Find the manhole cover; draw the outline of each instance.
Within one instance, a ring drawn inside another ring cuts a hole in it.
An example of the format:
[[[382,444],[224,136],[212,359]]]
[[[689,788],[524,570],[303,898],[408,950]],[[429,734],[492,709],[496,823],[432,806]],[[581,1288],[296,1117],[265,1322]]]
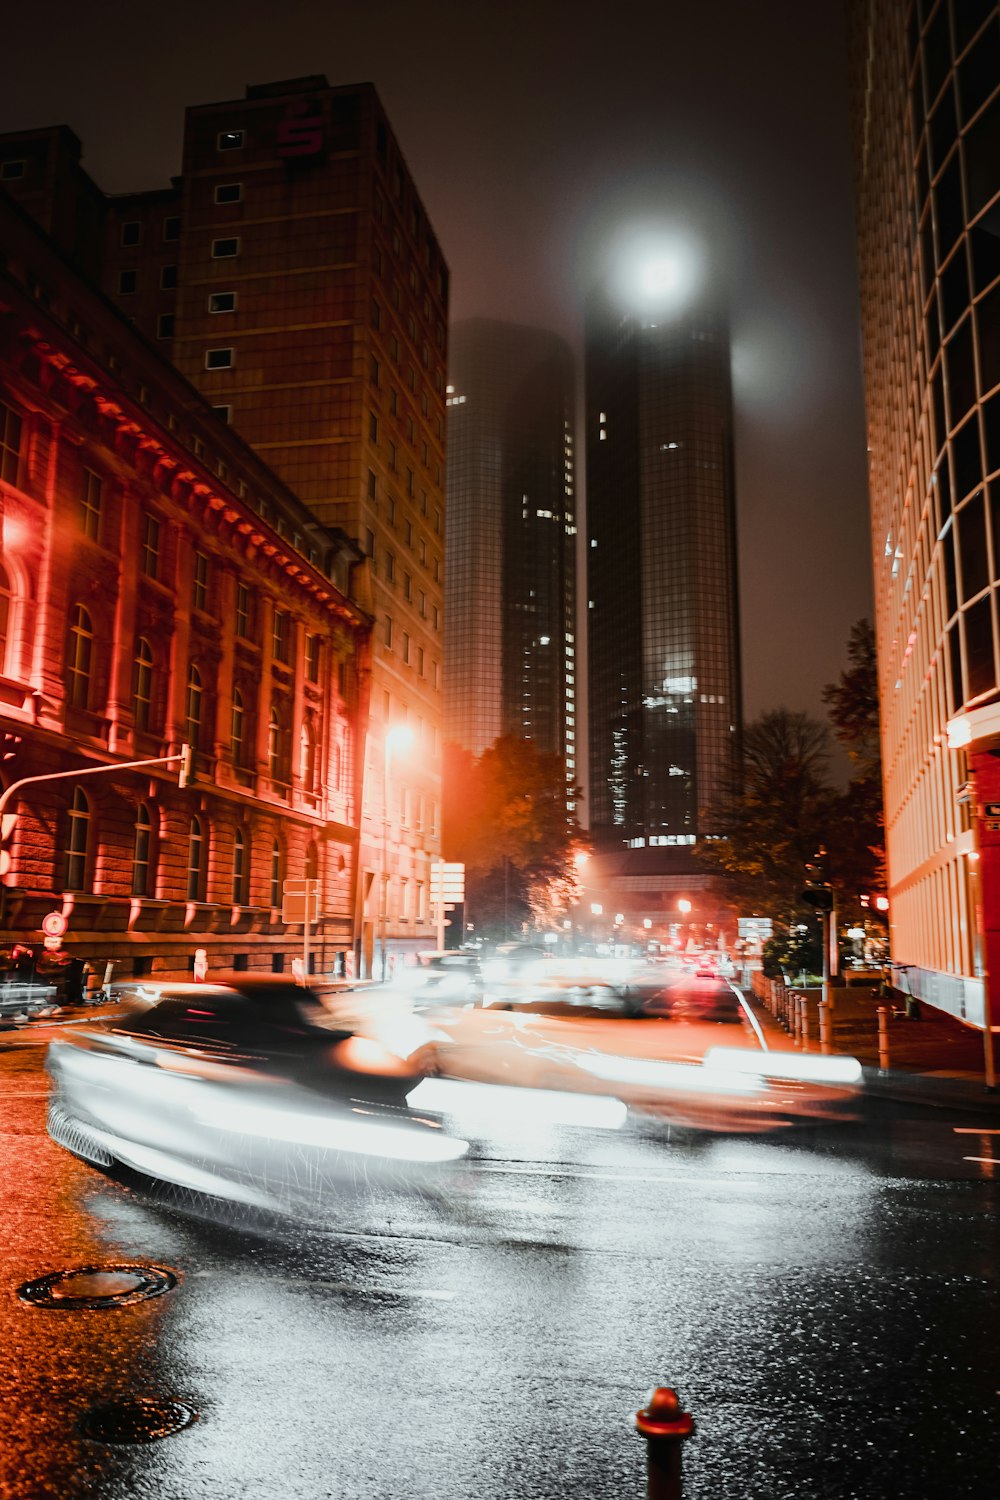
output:
[[[22,1284],[17,1290],[20,1298],[37,1306],[70,1310],[87,1308],[92,1309],[126,1306],[163,1294],[177,1285],[177,1275],[173,1272],[160,1266],[127,1264],[123,1265],[88,1266],[56,1271]]]
[[[151,1442],[171,1435],[187,1427],[197,1420],[197,1413],[185,1404],[171,1399],[141,1397],[137,1398],[126,1398],[102,1404],[85,1413],[78,1419],[77,1428],[81,1435],[95,1441],[110,1444],[130,1444]]]

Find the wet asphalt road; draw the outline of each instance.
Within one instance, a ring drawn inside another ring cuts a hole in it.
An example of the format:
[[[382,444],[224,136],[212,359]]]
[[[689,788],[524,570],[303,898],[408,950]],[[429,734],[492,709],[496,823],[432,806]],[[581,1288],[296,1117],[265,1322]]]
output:
[[[166,1500],[321,1500],[490,1500],[494,1497],[641,1497],[645,1492],[643,1446],[629,1422],[652,1383],[675,1384],[698,1426],[685,1451],[685,1497],[995,1497],[1000,1491],[1000,1346],[998,1310],[1000,1135],[981,1134],[978,1116],[872,1102],[860,1120],[752,1139],[650,1129],[612,1135],[534,1128],[479,1142],[476,1178],[439,1202],[358,1196],[335,1207],[324,1225],[260,1235],[201,1221],[80,1164],[44,1136],[43,1030],[0,1035],[0,1149],[3,1153],[0,1261],[0,1390],[3,1394],[0,1498],[148,1497]],[[20,1282],[60,1267],[137,1259],[177,1270],[177,1290],[137,1306],[99,1312],[31,1308],[15,1296]],[[95,1403],[134,1394],[176,1397],[198,1411],[192,1427],[148,1446],[108,1446],[78,1436],[75,1423]]]

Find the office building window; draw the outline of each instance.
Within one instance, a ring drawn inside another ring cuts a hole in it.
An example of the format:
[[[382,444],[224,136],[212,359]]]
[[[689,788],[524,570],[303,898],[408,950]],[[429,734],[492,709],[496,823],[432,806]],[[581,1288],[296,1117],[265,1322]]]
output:
[[[160,553],[160,524],[157,518],[147,513],[144,517],[143,524],[141,563],[142,572],[151,579],[157,579],[159,575]]]
[[[208,557],[200,552],[195,552],[194,557],[192,604],[195,609],[203,611],[207,610],[208,594],[208,570],[209,566]]]
[[[171,264],[162,266],[160,272],[160,288],[163,290],[172,290],[177,288],[178,284],[178,268],[176,264]]]
[[[149,642],[141,637],[137,640],[133,664],[133,681],[132,702],[135,727],[143,732],[150,728],[153,674],[153,654]]]
[[[236,599],[236,634],[243,639],[250,639],[250,594],[247,585],[239,584],[237,588]]]
[[[16,486],[18,480],[22,430],[22,424],[20,416],[4,403],[0,401],[0,479],[12,485]]]
[[[149,894],[150,865],[152,822],[149,810],[145,803],[140,803],[137,809],[134,827],[132,889],[132,896],[145,896]]]
[[[234,689],[231,708],[231,749],[233,765],[237,767],[243,766],[245,749],[245,712],[242,694],[239,689]]]
[[[64,889],[70,891],[82,891],[86,889],[91,818],[90,804],[82,788],[76,787],[67,812],[67,833],[64,863]]]
[[[200,672],[196,666],[192,664],[188,671],[186,691],[186,735],[188,744],[194,749],[199,746],[202,726],[203,704],[203,686]]]
[[[11,181],[23,178],[26,174],[27,162],[23,159],[10,159],[0,163],[0,180]]]
[[[250,860],[248,840],[240,829],[236,829],[234,840],[232,879],[232,905],[243,905],[247,902]]]
[[[305,660],[305,672],[308,682],[318,683],[320,671],[320,638],[318,634],[310,634],[306,637]]]
[[[240,129],[232,129],[217,133],[217,150],[222,151],[228,151],[240,149],[244,146],[244,131]]]
[[[236,257],[239,253],[240,241],[238,237],[224,237],[212,241],[212,258],[220,259]]]
[[[174,334],[175,320],[175,314],[160,314],[157,319],[157,337],[160,339],[172,338]]]
[[[142,226],[140,221],[128,221],[121,224],[120,233],[120,244],[124,247],[135,247],[141,245],[142,235]]]
[[[125,295],[135,293],[137,289],[137,271],[131,269],[119,271],[117,278],[117,290],[119,294]]]
[[[232,368],[234,361],[234,351],[232,347],[224,348],[216,348],[207,350],[205,354],[205,367],[209,370]]]
[[[163,222],[163,231],[162,236],[164,241],[175,241],[179,239],[180,235],[180,220],[179,216],[167,216]]]
[[[76,605],[72,613],[67,664],[67,696],[71,706],[85,710],[88,706],[90,693],[93,634],[91,618],[82,605]]]
[[[203,825],[200,818],[196,816],[191,819],[189,827],[187,862],[186,896],[188,901],[197,901],[202,899],[203,883],[203,876],[205,865],[204,834]]]
[[[208,309],[211,314],[217,314],[233,312],[237,307],[237,294],[234,290],[211,293],[208,299]]]
[[[101,502],[102,483],[100,477],[85,467],[82,476],[81,499],[81,528],[85,536],[98,541],[100,532]]]
[[[232,204],[242,202],[243,192],[243,183],[230,183],[228,184],[218,184],[215,189],[214,200],[216,204]]]
[[[281,845],[276,838],[272,843],[270,867],[270,902],[272,907],[280,907],[282,902],[283,865]]]
[[[290,657],[291,631],[291,619],[287,612],[275,609],[273,614],[272,627],[272,655],[275,660],[288,665]]]

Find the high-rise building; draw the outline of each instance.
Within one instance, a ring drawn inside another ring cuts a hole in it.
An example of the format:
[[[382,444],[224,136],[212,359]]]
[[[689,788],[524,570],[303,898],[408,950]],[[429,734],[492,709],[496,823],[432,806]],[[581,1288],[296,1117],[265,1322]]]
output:
[[[188,109],[181,174],[164,190],[105,198],[80,166],[80,143],[64,127],[0,138],[0,180],[99,283],[124,314],[170,358],[228,423],[303,500],[322,528],[337,527],[358,543],[371,561],[370,591],[362,602],[376,620],[362,818],[358,924],[362,964],[370,972],[373,953],[425,946],[434,927],[429,906],[430,866],[440,847],[440,765],[443,662],[444,440],[448,272],[431,224],[376,93],[370,85],[332,87],[320,75],[248,88],[244,98]]]
[[[448,600],[445,683],[446,739],[478,754],[502,734],[532,739],[543,752],[564,754],[569,780],[576,780],[577,713],[576,709],[574,380],[572,353],[559,337],[543,330],[476,318],[452,327],[448,403]]]
[[[1000,577],[1000,14],[989,0],[922,0],[911,4],[853,0],[849,12],[861,298],[892,952],[914,994],[973,1023],[984,1023],[985,975],[1000,975],[1000,701],[997,612]],[[1000,1010],[994,977],[993,1020]]]
[[[725,319],[709,302],[698,297],[682,306],[629,308],[604,289],[589,301],[586,335],[586,417],[590,792],[590,829],[598,850],[629,853],[615,868],[668,875],[697,878],[693,855],[698,842],[715,831],[711,810],[733,774],[741,724],[741,703],[729,341]]]

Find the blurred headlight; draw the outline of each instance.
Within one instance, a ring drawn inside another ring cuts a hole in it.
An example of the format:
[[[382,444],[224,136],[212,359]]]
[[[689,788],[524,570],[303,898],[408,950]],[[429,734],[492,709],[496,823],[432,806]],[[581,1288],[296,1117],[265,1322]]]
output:
[[[842,1086],[856,1085],[862,1081],[862,1066],[854,1057],[827,1057],[779,1052],[731,1048],[711,1048],[705,1053],[704,1066],[710,1070],[722,1069],[762,1078],[795,1080]]]
[[[406,1096],[411,1108],[456,1116],[464,1119],[496,1124],[527,1122],[586,1126],[595,1128],[618,1129],[626,1122],[627,1110],[622,1101],[602,1095],[576,1094],[514,1086],[485,1084],[450,1079],[426,1078]]]
[[[352,1119],[288,1112],[276,1108],[244,1105],[230,1101],[218,1102],[206,1100],[196,1104],[195,1113],[203,1122],[234,1133],[364,1155],[410,1161],[438,1162],[457,1159],[469,1151],[468,1142],[440,1133],[430,1126],[407,1128]]]
[[[754,1094],[765,1088],[762,1079],[735,1069],[715,1068],[710,1072],[700,1065],[694,1065],[607,1055],[596,1054],[578,1059],[578,1066],[594,1076],[611,1082],[671,1092],[727,1092],[737,1094]]]

